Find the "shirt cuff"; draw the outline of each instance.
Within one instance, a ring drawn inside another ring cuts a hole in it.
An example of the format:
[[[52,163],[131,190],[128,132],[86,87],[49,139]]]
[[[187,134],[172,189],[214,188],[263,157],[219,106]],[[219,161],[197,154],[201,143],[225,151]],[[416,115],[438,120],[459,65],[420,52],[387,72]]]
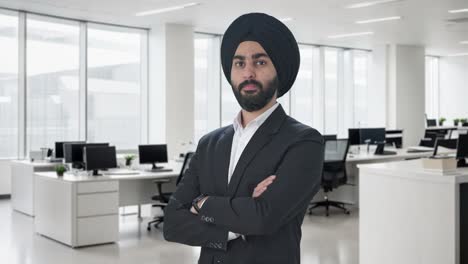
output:
[[[228,241],[236,239],[241,235],[238,234],[234,234],[236,233],[229,232],[228,235]]]

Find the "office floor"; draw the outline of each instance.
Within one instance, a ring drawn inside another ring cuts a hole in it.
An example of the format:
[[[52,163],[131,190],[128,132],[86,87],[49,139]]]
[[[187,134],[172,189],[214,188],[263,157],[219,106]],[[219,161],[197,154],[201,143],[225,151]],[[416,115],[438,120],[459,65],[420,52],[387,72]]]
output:
[[[164,241],[162,234],[159,230],[154,229],[148,233],[146,227],[147,217],[140,223],[135,215],[123,216],[120,220],[120,239],[119,243],[76,249],[74,250],[66,246],[36,234],[34,231],[33,218],[11,210],[10,200],[0,200],[0,263],[17,264],[53,264],[57,263],[82,264],[195,264],[199,253],[199,249]],[[358,210],[351,210],[351,215],[346,215],[334,210],[328,218],[320,211],[316,211],[313,216],[306,215],[303,226],[303,236],[301,246],[303,264],[358,264]]]

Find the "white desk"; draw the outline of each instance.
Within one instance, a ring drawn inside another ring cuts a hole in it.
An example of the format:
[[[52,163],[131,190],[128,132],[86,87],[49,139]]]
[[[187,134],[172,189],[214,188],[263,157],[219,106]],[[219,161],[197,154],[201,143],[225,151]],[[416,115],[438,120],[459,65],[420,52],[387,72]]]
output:
[[[172,163],[166,167],[174,168],[172,172],[142,172],[136,175],[83,176],[78,176],[66,174],[62,177],[58,177],[55,172],[48,172],[36,173],[35,198],[36,215],[34,224],[36,232],[40,234],[73,247],[83,246],[114,242],[118,241],[119,227],[119,219],[118,210],[119,206],[138,205],[152,203],[151,196],[156,194],[156,187],[152,180],[159,178],[175,178],[179,175],[182,163]]]
[[[31,162],[26,160],[16,160],[11,162],[11,180],[12,186],[11,195],[12,207],[13,209],[28,215],[30,216],[34,216],[34,208],[33,204],[34,192],[34,173],[37,172],[49,171],[53,171],[57,163],[53,163],[42,161]]]
[[[358,164],[367,164],[400,161],[410,159],[415,159],[432,156],[433,152],[424,152],[408,153],[406,148],[402,149],[386,148],[386,150],[395,151],[396,155],[374,155],[375,146],[371,146],[369,153],[366,146],[361,146],[359,153],[356,149],[351,150],[357,154],[348,154],[346,162],[346,167],[349,185],[344,185],[328,193],[330,199],[352,204],[357,207],[359,207],[359,174]],[[314,201],[322,200],[324,194],[321,192],[314,197]],[[452,153],[455,151],[440,147],[440,153]]]
[[[460,248],[460,223],[464,223],[466,232],[467,219],[460,220],[461,204],[466,208],[468,189],[460,193],[460,187],[468,182],[468,169],[464,168],[448,175],[425,170],[422,165],[422,160],[413,160],[397,162],[367,165],[359,165],[360,175],[359,257],[361,264],[389,263],[410,264],[460,264],[460,253],[466,252],[466,248]],[[466,241],[466,235],[462,238]],[[465,197],[461,201],[460,197]]]

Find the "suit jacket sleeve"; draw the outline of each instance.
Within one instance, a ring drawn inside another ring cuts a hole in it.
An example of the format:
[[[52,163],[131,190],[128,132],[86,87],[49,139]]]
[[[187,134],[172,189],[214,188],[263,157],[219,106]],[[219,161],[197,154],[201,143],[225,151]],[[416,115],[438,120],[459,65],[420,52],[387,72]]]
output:
[[[200,195],[200,191],[198,177],[199,170],[198,149],[192,158],[189,166],[182,180],[177,187],[176,191],[171,197],[169,202],[164,212],[164,225],[163,229],[164,237],[167,241],[176,242],[188,245],[195,246],[209,247],[215,249],[226,250],[227,246],[228,232],[227,228],[200,221],[198,216],[190,212],[193,200]]]
[[[313,197],[320,188],[324,154],[322,138],[318,132],[308,130],[307,135],[300,136],[298,141],[291,145],[285,154],[276,172],[276,179],[259,198],[245,197],[209,197],[202,207],[199,215],[202,222],[210,222],[220,227],[224,227],[233,232],[248,235],[263,235],[273,233],[283,225],[299,214],[304,212]]]

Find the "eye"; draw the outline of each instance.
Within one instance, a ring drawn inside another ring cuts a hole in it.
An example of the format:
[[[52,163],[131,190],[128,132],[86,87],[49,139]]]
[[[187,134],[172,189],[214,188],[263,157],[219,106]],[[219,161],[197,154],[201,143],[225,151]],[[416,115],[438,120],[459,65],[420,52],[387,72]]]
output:
[[[236,61],[235,63],[234,61],[234,66],[237,67],[243,67],[244,66],[244,62],[242,61]]]
[[[260,60],[255,62],[257,63],[255,64],[260,65],[266,65],[267,62],[263,60]]]

